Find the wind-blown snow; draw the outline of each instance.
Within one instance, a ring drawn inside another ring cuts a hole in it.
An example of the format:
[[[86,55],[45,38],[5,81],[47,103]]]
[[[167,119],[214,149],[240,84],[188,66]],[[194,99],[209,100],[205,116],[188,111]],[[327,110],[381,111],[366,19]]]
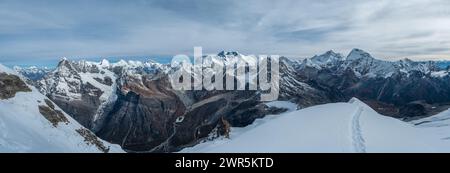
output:
[[[258,121],[254,124],[244,128],[231,128],[230,139],[223,138],[199,144],[191,148],[186,148],[180,152],[204,152],[223,153],[250,152],[254,153],[277,152],[336,152],[340,153],[355,152],[450,152],[450,142],[442,139],[439,135],[435,134],[436,131],[430,131],[393,118],[382,116],[360,101],[355,99],[348,103],[335,103],[316,106],[275,116],[273,115]]]

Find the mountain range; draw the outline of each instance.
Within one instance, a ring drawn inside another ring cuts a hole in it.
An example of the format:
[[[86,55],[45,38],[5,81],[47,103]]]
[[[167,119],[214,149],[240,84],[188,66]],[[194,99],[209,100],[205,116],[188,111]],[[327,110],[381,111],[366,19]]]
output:
[[[410,122],[417,121],[444,111],[450,107],[450,81],[449,68],[444,68],[434,61],[418,62],[407,59],[396,61],[384,61],[373,57],[368,53],[359,49],[354,49],[346,56],[332,51],[302,60],[291,59],[286,57],[280,57],[279,100],[296,105],[289,108],[281,106],[270,106],[270,103],[260,101],[261,91],[242,90],[230,91],[215,90],[211,91],[203,90],[181,91],[175,90],[170,86],[169,76],[176,70],[168,64],[162,64],[152,61],[147,62],[122,60],[114,63],[104,60],[100,62],[80,61],[73,61],[63,58],[55,69],[50,71],[40,70],[31,71],[23,68],[16,68],[17,72],[28,78],[27,82],[74,119],[102,139],[111,143],[120,145],[126,152],[175,152],[208,140],[213,140],[227,135],[230,128],[245,127],[266,116],[283,113],[293,108],[301,109],[324,104],[344,102],[357,98],[379,114]],[[217,57],[224,61],[234,58],[241,58],[247,56],[236,52],[222,52],[216,55],[206,55]]]

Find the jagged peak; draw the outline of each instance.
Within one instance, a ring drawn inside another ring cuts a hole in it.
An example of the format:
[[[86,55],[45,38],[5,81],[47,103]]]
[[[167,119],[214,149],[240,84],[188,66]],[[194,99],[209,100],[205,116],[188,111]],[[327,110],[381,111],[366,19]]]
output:
[[[147,63],[154,64],[159,64],[157,61],[150,59],[146,61]]]
[[[121,59],[117,62],[120,63],[127,63],[127,61],[123,59]]]
[[[403,61],[408,62],[414,62],[414,61],[408,58],[404,58]]]
[[[57,67],[61,67],[65,65],[69,64],[69,60],[65,57],[62,57],[59,62]]]
[[[65,57],[61,57],[58,63],[58,66],[60,66],[60,65],[65,63],[69,61],[68,58]]]
[[[99,66],[104,67],[109,67],[110,66],[110,62],[106,59],[102,59],[99,64]]]
[[[342,55],[333,51],[334,50],[330,50],[326,52],[325,53],[320,55],[315,55],[314,57],[310,58],[315,61],[323,62],[328,61],[332,59],[336,60],[340,60],[343,59]]]
[[[337,55],[339,54],[333,51],[334,50],[330,50],[324,53],[326,54],[323,55]]]
[[[408,58],[405,58],[398,61],[401,65],[410,65],[416,62]]]
[[[369,53],[361,49],[355,48],[348,54],[348,55],[346,59],[346,60],[350,60],[367,59],[374,59]]]
[[[75,61],[71,61],[68,59],[64,57],[63,56],[59,62],[54,72],[63,73],[65,73],[73,71],[77,71],[77,67],[78,65]],[[81,63],[83,61],[81,61],[77,63]]]

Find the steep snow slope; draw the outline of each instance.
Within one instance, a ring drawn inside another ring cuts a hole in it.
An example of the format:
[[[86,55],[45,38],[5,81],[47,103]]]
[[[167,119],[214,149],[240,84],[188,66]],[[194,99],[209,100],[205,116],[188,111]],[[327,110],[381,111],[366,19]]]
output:
[[[112,145],[99,139],[91,132],[83,127],[74,120],[48,99],[37,91],[34,87],[28,86],[28,92],[17,92],[11,97],[0,99],[0,152],[123,152],[121,148],[117,145]],[[8,92],[13,91],[15,86],[8,85],[14,78],[16,83],[23,83],[16,73],[0,64],[0,74],[4,75],[1,80],[2,84],[7,83],[5,87],[9,87]]]
[[[437,115],[417,120],[410,122],[413,124],[431,133],[434,133],[438,135],[442,140],[446,140],[450,142],[450,110],[447,110]]]
[[[232,128],[231,132],[230,139],[224,138],[199,144],[191,148],[185,148],[182,152],[280,152],[450,152],[450,142],[441,139],[438,135],[427,130],[398,120],[380,115],[360,101],[356,99],[352,99],[349,103],[335,103],[316,106],[284,114],[269,116],[256,122],[252,125],[244,128]]]

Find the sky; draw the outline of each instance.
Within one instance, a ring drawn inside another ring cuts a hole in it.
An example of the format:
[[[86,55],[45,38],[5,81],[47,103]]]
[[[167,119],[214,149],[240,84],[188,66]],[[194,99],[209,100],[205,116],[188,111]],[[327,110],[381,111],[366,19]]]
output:
[[[195,0],[80,0],[72,1],[50,0],[0,0],[0,62],[43,62],[56,60],[62,57],[75,58],[121,57],[146,56],[171,57],[178,54],[192,55],[194,46],[202,46],[204,53],[217,53],[223,50],[257,55],[264,54],[303,58],[323,53],[330,50],[346,54],[353,48],[360,48],[381,59],[393,60],[407,57],[420,60],[450,58],[450,0],[410,0],[406,1],[392,0],[348,0],[344,1],[328,0]]]

